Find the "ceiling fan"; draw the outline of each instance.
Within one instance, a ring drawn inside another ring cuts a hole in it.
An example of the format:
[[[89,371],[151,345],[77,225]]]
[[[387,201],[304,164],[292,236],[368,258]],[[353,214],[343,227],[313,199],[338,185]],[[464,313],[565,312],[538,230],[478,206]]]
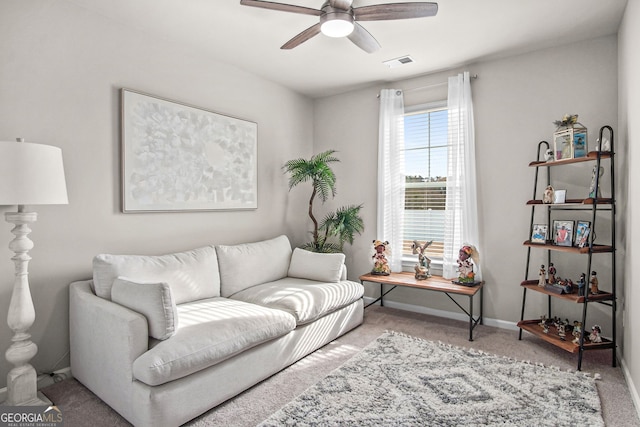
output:
[[[356,7],[352,7],[352,0],[327,0],[320,9],[316,9],[300,6],[260,0],[240,0],[241,5],[316,16],[320,17],[319,22],[303,31],[284,44],[280,49],[291,49],[314,37],[321,32],[331,37],[347,37],[356,45],[368,53],[374,52],[381,47],[374,37],[363,27],[358,22],[363,21],[372,21],[405,19],[434,16],[438,10],[438,4],[431,2],[411,2],[393,3]]]

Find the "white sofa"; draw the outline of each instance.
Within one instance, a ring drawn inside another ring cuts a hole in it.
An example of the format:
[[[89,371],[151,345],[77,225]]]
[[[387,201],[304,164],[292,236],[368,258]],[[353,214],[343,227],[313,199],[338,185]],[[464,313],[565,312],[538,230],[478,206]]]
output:
[[[93,263],[93,279],[70,284],[70,355],[72,375],[135,426],[163,426],[181,425],[279,371],[362,323],[363,319],[363,289],[361,284],[347,280],[343,254],[316,254],[298,249],[292,250],[286,235],[265,241],[231,246],[209,246],[185,252],[159,256],[117,255],[97,255]]]

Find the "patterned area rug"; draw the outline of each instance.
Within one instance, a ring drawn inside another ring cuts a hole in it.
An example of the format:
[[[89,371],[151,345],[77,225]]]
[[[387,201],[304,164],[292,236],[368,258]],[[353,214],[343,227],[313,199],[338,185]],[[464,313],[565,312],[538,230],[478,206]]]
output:
[[[259,426],[498,426],[604,426],[599,398],[594,379],[586,373],[561,371],[557,369],[518,361],[477,351],[423,340],[388,331],[346,363],[267,419]]]

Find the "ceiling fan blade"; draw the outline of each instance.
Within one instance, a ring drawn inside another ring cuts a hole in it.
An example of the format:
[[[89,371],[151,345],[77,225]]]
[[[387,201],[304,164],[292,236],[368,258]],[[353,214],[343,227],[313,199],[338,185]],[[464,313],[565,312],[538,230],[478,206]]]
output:
[[[329,3],[332,8],[335,8],[345,10],[349,10],[352,4],[352,0],[329,0]]]
[[[294,37],[282,46],[281,49],[291,49],[299,45],[315,36],[320,33],[320,22],[303,31]]]
[[[281,11],[318,16],[322,14],[321,10],[314,9],[300,6],[266,1],[256,0],[241,0],[239,4],[243,5],[262,8]]]
[[[438,4],[431,2],[408,2],[404,3],[398,3],[382,4],[358,7],[353,9],[355,20],[360,21],[392,20],[401,19],[406,19],[435,16],[438,10]]]
[[[381,48],[380,44],[377,41],[366,29],[356,22],[354,22],[354,30],[348,37],[353,43],[368,53],[372,53],[376,51]]]

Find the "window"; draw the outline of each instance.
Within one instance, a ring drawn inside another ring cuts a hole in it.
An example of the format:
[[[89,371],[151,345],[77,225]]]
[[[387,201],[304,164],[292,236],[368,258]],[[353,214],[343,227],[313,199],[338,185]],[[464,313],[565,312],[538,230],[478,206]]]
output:
[[[403,243],[403,257],[415,263],[415,257],[412,253],[412,242],[416,240],[422,243],[433,240],[426,253],[431,260],[436,262],[441,261],[443,256],[445,219],[448,142],[448,113],[446,101],[405,109],[405,147],[404,151],[405,165],[405,197]]]

